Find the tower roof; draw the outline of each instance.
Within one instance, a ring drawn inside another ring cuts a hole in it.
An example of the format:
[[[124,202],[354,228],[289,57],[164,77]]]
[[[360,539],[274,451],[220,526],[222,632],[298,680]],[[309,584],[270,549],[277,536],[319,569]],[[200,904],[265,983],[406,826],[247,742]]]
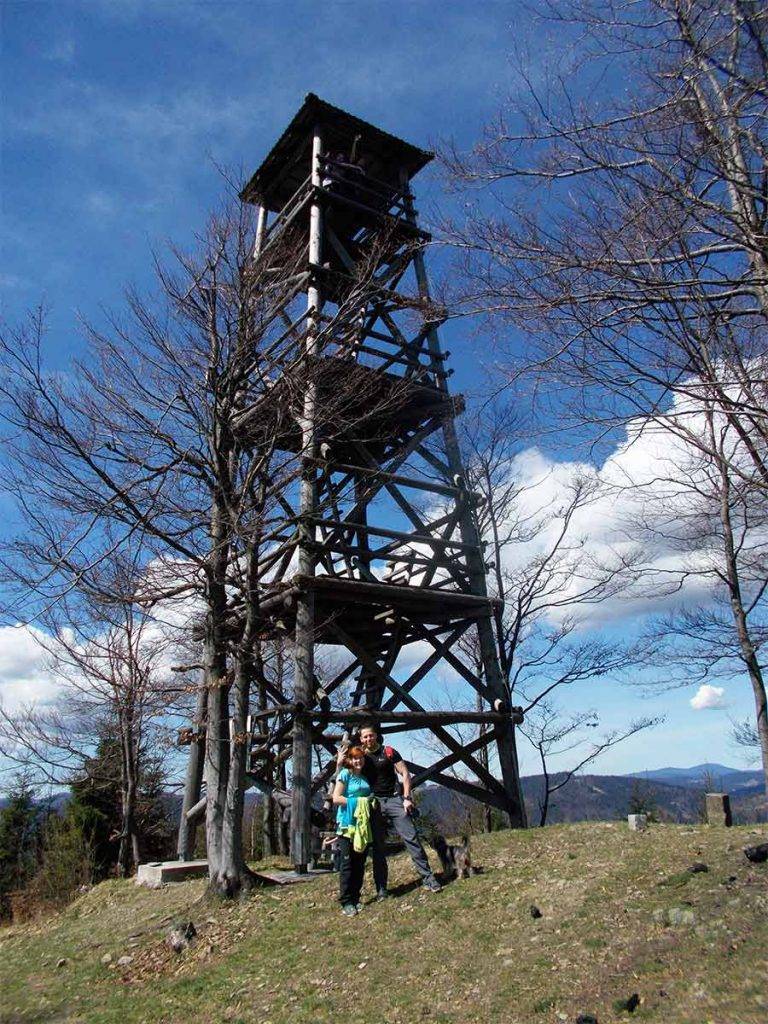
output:
[[[307,176],[310,164],[313,128],[317,123],[323,126],[325,152],[341,151],[349,153],[356,136],[360,136],[360,148],[367,158],[370,173],[374,177],[395,183],[400,168],[411,178],[433,159],[433,154],[410,144],[309,93],[291,122],[241,192],[241,199],[246,202],[262,203],[270,210],[277,211],[288,201]]]

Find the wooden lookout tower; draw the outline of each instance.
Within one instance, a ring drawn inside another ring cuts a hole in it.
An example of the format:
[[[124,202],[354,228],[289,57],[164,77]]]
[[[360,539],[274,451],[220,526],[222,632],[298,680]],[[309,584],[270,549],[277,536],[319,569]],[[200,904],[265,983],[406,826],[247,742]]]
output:
[[[285,329],[280,340],[292,353],[268,397],[244,413],[239,428],[254,443],[294,397],[281,443],[296,454],[301,470],[281,498],[285,527],[264,559],[261,602],[262,637],[279,632],[288,639],[294,657],[292,693],[270,692],[274,704],[252,715],[250,773],[254,785],[278,757],[291,764],[291,855],[300,872],[310,861],[310,804],[332,773],[332,760],[312,778],[312,749],[334,753],[339,727],[351,729],[364,717],[377,719],[384,733],[429,729],[445,753],[406,758],[415,783],[436,782],[508,813],[513,827],[524,823],[515,741],[515,714],[498,666],[483,552],[475,519],[476,497],[467,486],[454,422],[463,405],[448,389],[449,374],[437,331],[445,315],[431,299],[423,254],[430,237],[419,227],[410,182],[433,156],[309,94],[240,197],[259,208],[255,260],[263,273],[282,274],[286,239],[300,258],[295,287],[281,314]],[[422,696],[441,667],[482,697],[482,712],[441,712]],[[472,743],[461,744],[446,726],[471,721],[481,727]],[[474,629],[477,670],[456,652],[458,640]],[[337,669],[319,679],[314,652],[331,650]],[[482,756],[493,745],[497,757]]]

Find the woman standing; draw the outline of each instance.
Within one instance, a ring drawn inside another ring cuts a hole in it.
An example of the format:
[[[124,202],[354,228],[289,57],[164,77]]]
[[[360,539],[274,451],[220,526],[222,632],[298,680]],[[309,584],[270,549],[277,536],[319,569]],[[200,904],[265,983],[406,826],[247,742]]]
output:
[[[368,847],[371,837],[369,819],[369,800],[372,792],[369,784],[362,774],[366,753],[359,747],[352,747],[346,752],[345,765],[338,774],[332,797],[334,805],[337,805],[337,832],[339,836],[340,858],[340,899],[343,914],[351,917],[361,911],[360,896]]]

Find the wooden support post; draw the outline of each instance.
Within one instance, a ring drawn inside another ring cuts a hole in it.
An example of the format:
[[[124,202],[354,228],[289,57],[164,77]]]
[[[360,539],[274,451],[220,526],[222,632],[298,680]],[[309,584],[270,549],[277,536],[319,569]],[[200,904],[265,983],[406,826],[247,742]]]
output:
[[[257,210],[257,224],[256,233],[253,256],[254,260],[258,258],[263,248],[267,225],[267,212],[266,208],[263,204],[259,204]]]
[[[316,507],[316,386],[310,376],[305,392],[301,422],[302,450],[302,472],[300,486],[298,565],[301,576],[313,577],[315,573],[315,526],[311,519]],[[300,717],[294,725],[292,761],[291,858],[297,872],[306,873],[311,857],[310,826],[312,722]],[[314,590],[308,587],[297,596],[294,648],[294,691],[297,702],[308,706],[312,699],[314,672]],[[318,266],[322,258],[322,228],[323,212],[320,202],[322,139],[320,128],[315,127],[313,139],[311,176],[313,186],[309,233],[309,263]],[[307,329],[303,356],[307,362],[315,356],[322,301],[318,276],[312,276],[308,290]]]

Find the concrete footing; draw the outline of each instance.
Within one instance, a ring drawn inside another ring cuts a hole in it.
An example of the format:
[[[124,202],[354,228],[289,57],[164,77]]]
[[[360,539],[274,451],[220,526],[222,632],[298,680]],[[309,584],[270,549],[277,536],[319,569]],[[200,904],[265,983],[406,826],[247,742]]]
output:
[[[648,823],[647,816],[644,814],[630,814],[627,818],[629,829],[632,831],[643,831],[647,829]]]
[[[187,861],[149,862],[139,866],[135,880],[137,884],[153,888],[158,888],[163,885],[174,882],[180,882],[195,878],[206,877],[208,870],[208,864],[207,860]]]
[[[140,865],[135,880],[136,884],[153,888],[157,888],[170,883],[181,882],[196,878],[206,877],[208,872],[208,860],[151,862]],[[313,881],[330,873],[327,869],[311,868],[304,875],[292,870],[262,870],[254,873],[263,882],[282,886]]]
[[[705,793],[707,823],[711,825],[732,826],[732,816],[729,795],[724,793]]]

